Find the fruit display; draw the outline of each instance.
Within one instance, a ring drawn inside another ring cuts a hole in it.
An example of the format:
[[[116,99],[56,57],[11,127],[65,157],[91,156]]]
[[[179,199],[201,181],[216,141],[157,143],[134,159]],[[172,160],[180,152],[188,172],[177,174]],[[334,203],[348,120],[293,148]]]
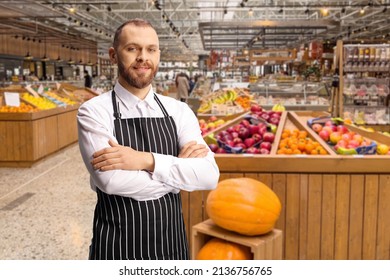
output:
[[[22,99],[42,110],[52,109],[57,107],[57,105],[55,103],[48,99],[44,97],[37,97],[33,96],[28,93],[24,93],[22,96]]]
[[[215,138],[217,143],[208,144],[211,150],[216,153],[234,153],[263,154],[270,154],[275,137],[276,130],[281,118],[282,112],[266,111],[261,108],[258,104],[252,104],[250,113],[246,114],[242,119],[223,130],[216,133]]]
[[[204,135],[211,132],[216,129],[225,124],[225,120],[216,116],[210,116],[209,118],[205,119],[206,118],[201,118],[198,120],[200,128],[201,128],[202,135]]]
[[[235,243],[218,238],[215,237],[211,239],[201,248],[196,257],[196,260],[249,260],[253,259],[253,257],[249,247],[244,246],[240,244]]]
[[[78,103],[79,102],[74,101],[67,97],[63,97],[53,91],[48,91],[44,92],[45,95],[54,99],[57,100],[63,104],[68,105],[74,105]]]
[[[220,89],[209,94],[205,95],[200,98],[201,104],[198,110],[198,113],[202,114],[211,112],[213,105],[220,105],[235,106],[239,106],[243,110],[248,110],[251,104],[253,97],[249,92],[249,89],[245,88],[226,88],[224,89]]]
[[[21,101],[20,106],[16,107],[17,106],[9,106],[5,105],[0,107],[0,113],[23,113],[36,112],[40,110],[29,104],[22,102]]]
[[[308,133],[306,130],[292,129],[285,128],[282,132],[281,139],[278,146],[277,154],[290,155],[302,154],[311,155],[328,155],[328,153],[324,147],[322,147],[320,143],[308,137]]]
[[[358,132],[351,130],[347,126],[343,124],[342,120],[338,119],[330,118],[317,118],[315,119],[308,120],[308,124],[311,128],[314,131],[327,143],[332,147],[337,154],[344,155],[358,155],[356,154],[375,155],[375,154],[382,155],[387,154],[386,147],[388,148],[387,145],[378,143],[364,136]],[[379,144],[381,147],[378,154],[378,148]]]
[[[276,222],[279,217],[282,208],[281,203],[277,195],[265,184],[255,179],[244,177],[239,178],[231,178],[220,181],[215,189],[210,192],[207,198],[206,209],[208,215],[215,224],[222,228],[247,236],[252,236],[265,234],[272,231]]]

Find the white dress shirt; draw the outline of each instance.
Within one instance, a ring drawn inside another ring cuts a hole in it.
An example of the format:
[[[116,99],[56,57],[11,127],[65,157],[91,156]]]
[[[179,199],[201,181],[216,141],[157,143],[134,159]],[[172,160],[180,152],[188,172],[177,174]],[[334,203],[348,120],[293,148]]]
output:
[[[219,175],[219,170],[214,158],[214,154],[210,151],[205,158],[182,158],[154,153],[155,166],[154,173],[140,170],[120,170],[104,171],[94,170],[91,163],[93,153],[109,146],[108,139],[117,139],[113,136],[114,126],[114,120],[111,90],[87,101],[80,106],[77,118],[78,122],[79,144],[82,157],[91,176],[90,181],[92,189],[99,188],[104,192],[133,198],[137,200],[147,200],[156,199],[170,192],[178,193],[181,189],[188,191],[214,189],[218,183]],[[180,149],[184,144],[194,140],[202,144],[206,144],[202,137],[197,118],[187,104],[170,97],[157,95],[161,102],[170,116],[172,116],[176,124]],[[152,86],[144,101],[130,93],[118,83],[115,84],[115,90],[122,119],[142,117],[164,117],[162,111],[154,98],[154,93]]]

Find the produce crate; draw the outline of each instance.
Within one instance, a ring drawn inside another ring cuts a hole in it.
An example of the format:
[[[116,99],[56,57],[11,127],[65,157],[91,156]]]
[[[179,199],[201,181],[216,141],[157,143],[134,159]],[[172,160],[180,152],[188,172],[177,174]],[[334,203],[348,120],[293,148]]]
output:
[[[223,229],[218,226],[210,219],[209,219],[192,227],[192,243],[191,258],[195,260],[199,251],[205,244],[209,240],[213,237],[215,237],[248,247],[250,247],[254,260],[278,260],[282,259],[282,230],[275,229],[269,233],[264,235],[249,237],[251,236],[245,236]]]

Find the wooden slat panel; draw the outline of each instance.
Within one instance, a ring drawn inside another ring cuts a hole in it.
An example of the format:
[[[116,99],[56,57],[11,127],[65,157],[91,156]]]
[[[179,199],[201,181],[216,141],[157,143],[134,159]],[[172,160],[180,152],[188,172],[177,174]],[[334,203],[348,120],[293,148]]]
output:
[[[334,259],[348,259],[348,243],[349,221],[349,213],[350,205],[349,207],[350,191],[350,175],[337,175],[336,202],[336,208],[335,241],[335,250]]]
[[[263,183],[265,184],[272,189],[273,189],[272,182],[272,174],[268,173],[269,174],[265,173],[259,173],[258,176],[258,180]]]
[[[378,229],[376,255],[376,259],[390,259],[390,220],[389,216],[390,212],[390,175],[380,175],[379,180],[379,198],[378,196],[379,201],[378,210]]]
[[[5,140],[7,149],[6,148],[5,155],[5,159],[10,161],[14,160],[14,143],[15,141],[13,133],[13,124],[12,122],[8,122],[6,125],[6,136]]]
[[[299,228],[299,259],[307,259],[307,246],[308,238],[307,234],[308,224],[308,192],[309,176],[306,174],[301,174],[300,179],[300,187],[299,194],[300,198],[299,213],[299,225],[297,225]]]
[[[319,258],[329,260],[334,259],[335,239],[335,220],[336,212],[336,175],[324,175],[322,181],[323,179],[322,201],[321,208],[322,206],[321,227],[321,254]]]
[[[366,175],[365,199],[364,208],[364,219],[363,242],[363,252],[362,259],[375,259],[376,255],[376,245],[377,241],[376,239],[378,216],[378,182],[379,178],[375,175]]]
[[[7,122],[1,121],[0,121],[0,161],[4,161],[6,160],[7,142],[6,128]]]
[[[286,212],[285,216],[286,221],[285,234],[285,244],[286,258],[291,259],[298,259],[299,237],[299,229],[297,225],[299,225],[299,206],[300,202],[299,197],[299,190],[300,186],[299,184],[300,180],[300,176],[297,174],[288,174],[286,177],[286,184],[287,182],[286,191]]]
[[[364,198],[364,175],[352,175],[351,178],[350,214],[349,223],[349,238],[348,255],[348,259],[358,260],[362,258],[362,251],[363,229],[363,220]]]
[[[308,259],[320,259],[320,243],[321,241],[320,236],[321,214],[321,210],[322,184],[322,175],[309,175],[309,182],[308,199],[309,197],[308,206],[308,211],[307,248],[308,249],[307,256]]]
[[[70,144],[76,142],[78,138],[76,115],[77,115],[77,111],[72,111],[62,114],[58,115],[58,148],[62,148],[69,145]]]
[[[285,226],[286,212],[286,175],[284,174],[274,174],[273,177],[272,188],[276,195],[279,197],[282,207],[281,213],[279,218],[274,227],[283,231],[283,259],[287,258],[286,254],[285,253],[285,232],[286,224]]]

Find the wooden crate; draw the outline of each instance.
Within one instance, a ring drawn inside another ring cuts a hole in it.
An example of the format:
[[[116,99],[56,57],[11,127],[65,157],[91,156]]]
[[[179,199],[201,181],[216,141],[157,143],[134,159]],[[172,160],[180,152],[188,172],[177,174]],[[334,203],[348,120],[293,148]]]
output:
[[[211,218],[192,227],[192,243],[191,258],[196,260],[196,256],[205,243],[213,237],[216,237],[228,241],[243,245],[250,248],[253,255],[253,260],[278,260],[282,259],[282,231],[275,229],[271,232],[264,235],[251,237],[242,235],[223,229],[216,225],[214,223]]]

